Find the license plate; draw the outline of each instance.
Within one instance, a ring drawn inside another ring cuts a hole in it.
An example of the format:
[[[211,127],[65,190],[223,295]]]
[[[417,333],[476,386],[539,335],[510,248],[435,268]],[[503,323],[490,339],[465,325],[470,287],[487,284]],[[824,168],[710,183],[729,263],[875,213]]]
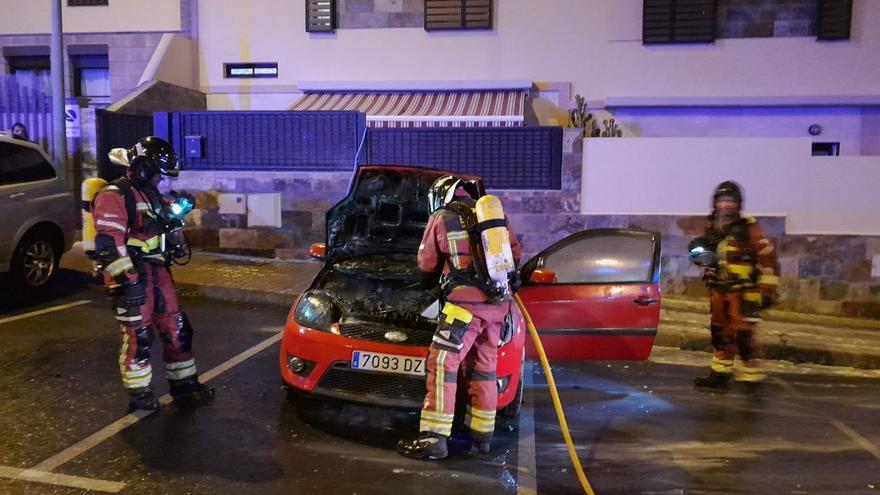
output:
[[[364,351],[353,351],[351,362],[351,368],[356,369],[369,370],[393,373],[414,375],[421,376],[425,376],[425,359],[408,356],[379,353]]]

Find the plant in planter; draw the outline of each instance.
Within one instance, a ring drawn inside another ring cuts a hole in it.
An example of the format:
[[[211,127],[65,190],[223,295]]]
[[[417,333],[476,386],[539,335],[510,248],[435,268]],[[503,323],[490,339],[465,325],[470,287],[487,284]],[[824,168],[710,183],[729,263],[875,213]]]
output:
[[[593,136],[598,137],[622,137],[622,131],[619,127],[615,122],[615,119],[611,119],[609,120],[603,120],[603,125],[604,129],[600,132],[598,128],[593,131]]]
[[[595,135],[596,129],[592,114],[588,112],[586,99],[580,95],[575,95],[575,101],[576,105],[575,108],[569,110],[570,124],[573,127],[583,129],[583,136],[590,136]]]

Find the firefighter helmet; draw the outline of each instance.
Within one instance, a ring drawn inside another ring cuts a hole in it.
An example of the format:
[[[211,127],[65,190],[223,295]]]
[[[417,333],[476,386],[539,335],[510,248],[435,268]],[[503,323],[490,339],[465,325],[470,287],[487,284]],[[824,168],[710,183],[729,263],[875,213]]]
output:
[[[163,139],[153,136],[149,136],[137,142],[127,153],[129,166],[134,176],[140,180],[148,181],[157,174],[174,177],[178,176],[180,169],[177,155],[171,145]]]
[[[734,198],[738,205],[738,209],[742,210],[743,202],[743,196],[741,187],[737,182],[727,180],[723,182],[716,187],[713,196],[713,208],[718,199],[725,196]]]
[[[431,186],[428,193],[429,213],[432,213],[444,207],[453,201],[456,191],[460,188],[464,189],[473,199],[479,198],[479,191],[474,183],[455,176],[447,175],[436,179]]]

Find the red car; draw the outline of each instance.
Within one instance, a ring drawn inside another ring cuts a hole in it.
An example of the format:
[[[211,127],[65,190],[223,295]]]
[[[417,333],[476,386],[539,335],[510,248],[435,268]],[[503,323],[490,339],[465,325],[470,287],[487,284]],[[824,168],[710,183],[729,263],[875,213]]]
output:
[[[288,388],[317,395],[387,406],[419,409],[425,396],[425,360],[436,324],[439,291],[422,289],[416,260],[418,247],[428,219],[427,191],[436,178],[451,173],[432,169],[386,166],[365,166],[358,169],[347,196],[326,213],[327,243],[313,245],[312,254],[325,262],[309,288],[294,302],[287,319],[280,352],[280,373]],[[659,234],[639,230],[596,229],[579,232],[551,245],[523,265],[521,272],[524,283],[519,293],[540,334],[550,359],[644,360],[649,356],[659,322]],[[517,308],[509,316],[499,345],[497,374],[499,413],[517,415],[522,397],[522,360],[535,354],[521,314]],[[482,193],[485,189],[478,177],[464,177],[474,182]]]

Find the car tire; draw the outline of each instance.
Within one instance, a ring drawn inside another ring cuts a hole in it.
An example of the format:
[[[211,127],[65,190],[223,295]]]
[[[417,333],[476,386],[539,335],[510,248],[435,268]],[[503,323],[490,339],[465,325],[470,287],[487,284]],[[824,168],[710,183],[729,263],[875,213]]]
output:
[[[20,295],[27,299],[33,298],[45,294],[57,274],[60,263],[61,250],[56,241],[47,232],[35,231],[26,235],[19,243],[14,252],[11,262],[10,273],[14,286],[20,290]]]

